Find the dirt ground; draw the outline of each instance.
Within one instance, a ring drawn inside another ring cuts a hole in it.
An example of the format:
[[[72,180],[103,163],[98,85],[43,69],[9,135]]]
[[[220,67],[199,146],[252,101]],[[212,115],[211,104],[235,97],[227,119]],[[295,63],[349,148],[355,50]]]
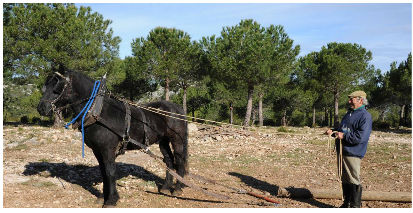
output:
[[[215,193],[229,196],[230,200],[222,200],[204,194],[188,187],[184,188],[183,194],[178,197],[158,193],[158,186],[162,184],[166,173],[160,164],[140,151],[130,151],[117,158],[117,187],[120,197],[117,208],[203,208],[207,207],[224,208],[327,208],[339,207],[342,199],[294,199],[277,197],[278,189],[288,187],[337,191],[342,190],[337,177],[335,153],[328,150],[328,137],[321,134],[325,129],[319,128],[288,128],[289,132],[279,132],[277,128],[263,128],[247,131],[217,130],[191,125],[189,140],[189,167],[191,173],[198,174],[228,186],[249,191],[266,196],[281,203],[277,206],[263,200],[233,191],[225,187],[189,179],[194,184]],[[85,148],[85,159],[81,155],[81,134],[77,131],[36,126],[4,125],[3,133],[3,208],[21,208],[25,207],[38,208],[71,208],[75,207],[88,208],[102,207],[96,201],[97,197],[102,196],[102,181],[96,159],[89,148]],[[362,183],[365,191],[400,192],[412,192],[412,173],[411,128],[403,131],[372,131],[367,153],[362,162]],[[372,201],[362,201],[363,208],[412,208],[412,203]],[[161,155],[156,144],[150,147],[155,154]]]

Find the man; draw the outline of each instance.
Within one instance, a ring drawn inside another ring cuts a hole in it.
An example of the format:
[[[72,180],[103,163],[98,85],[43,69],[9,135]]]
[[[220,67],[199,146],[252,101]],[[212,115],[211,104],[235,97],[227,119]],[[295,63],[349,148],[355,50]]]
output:
[[[350,108],[346,115],[343,118],[338,128],[333,130],[329,129],[324,134],[331,135],[336,138],[336,146],[337,150],[340,150],[340,139],[342,146],[342,166],[343,170],[341,179],[344,202],[339,208],[361,208],[361,201],[362,187],[360,183],[360,170],[361,160],[364,156],[367,150],[367,146],[370,134],[372,130],[372,121],[371,114],[367,112],[365,107],[368,103],[366,97],[366,93],[363,91],[356,91],[348,95],[349,99]],[[339,151],[337,151],[339,160],[340,156]]]

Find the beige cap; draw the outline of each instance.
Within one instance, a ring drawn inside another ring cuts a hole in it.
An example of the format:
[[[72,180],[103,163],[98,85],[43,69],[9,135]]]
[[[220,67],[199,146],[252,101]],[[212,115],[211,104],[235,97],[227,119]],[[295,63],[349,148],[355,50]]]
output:
[[[348,96],[349,98],[358,97],[366,98],[367,95],[366,94],[364,91],[355,91],[353,92],[349,95]]]

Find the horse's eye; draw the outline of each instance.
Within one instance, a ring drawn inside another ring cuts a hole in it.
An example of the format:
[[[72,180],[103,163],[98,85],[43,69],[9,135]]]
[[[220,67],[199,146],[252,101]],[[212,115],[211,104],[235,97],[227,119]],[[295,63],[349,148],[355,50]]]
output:
[[[64,84],[59,82],[58,83],[55,87],[54,86],[53,92],[57,94],[60,94],[62,91],[64,87]]]

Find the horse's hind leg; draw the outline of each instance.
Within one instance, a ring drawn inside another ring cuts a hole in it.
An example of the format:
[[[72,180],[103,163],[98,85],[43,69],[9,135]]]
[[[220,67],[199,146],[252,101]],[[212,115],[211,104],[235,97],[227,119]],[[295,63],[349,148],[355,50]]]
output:
[[[164,160],[163,160],[168,168],[173,169],[173,155],[171,149],[169,145],[169,140],[165,138],[159,142],[160,151],[164,157]],[[167,170],[166,173],[165,183],[164,183],[159,191],[162,193],[167,194],[171,193],[172,186],[173,182],[172,176]]]
[[[173,140],[172,146],[173,144],[174,154],[174,158],[175,162],[174,166],[178,174],[179,175],[183,178],[186,173],[186,157],[187,157],[185,148],[183,144],[182,143],[178,143],[179,139],[174,141]],[[178,195],[182,194],[182,189],[185,185],[181,182],[177,180],[173,194],[173,195],[178,196]]]

